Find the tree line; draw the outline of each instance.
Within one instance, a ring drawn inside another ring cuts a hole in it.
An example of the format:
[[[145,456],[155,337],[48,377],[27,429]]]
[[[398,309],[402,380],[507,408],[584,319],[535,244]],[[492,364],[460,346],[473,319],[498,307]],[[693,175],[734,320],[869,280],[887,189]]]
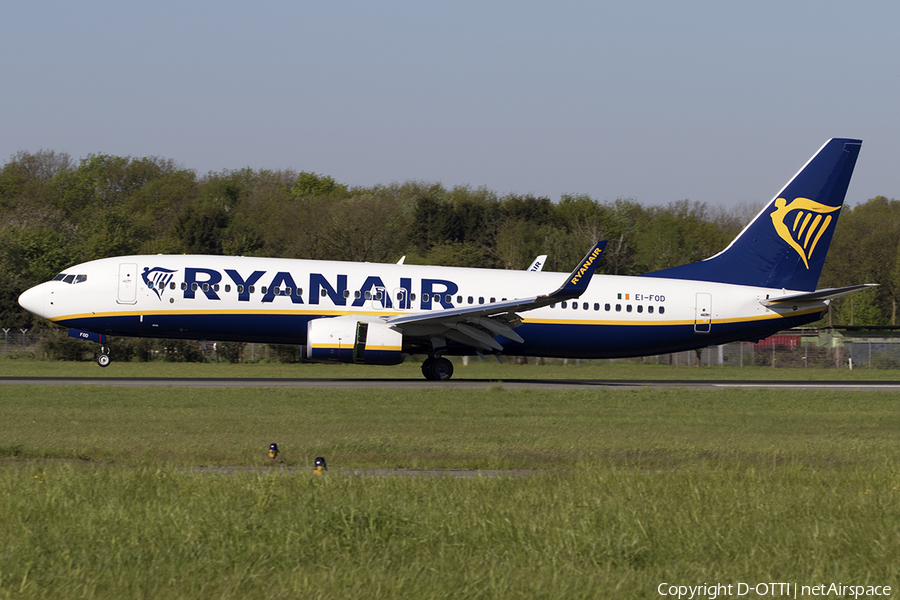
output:
[[[382,262],[394,262],[406,255],[406,263],[513,269],[525,269],[537,255],[548,254],[547,270],[568,271],[597,239],[610,240],[597,272],[621,275],[635,275],[707,258],[725,247],[762,206],[726,210],[682,199],[663,206],[644,206],[629,197],[603,202],[585,195],[564,195],[557,201],[532,195],[500,195],[488,189],[414,181],[353,188],[325,175],[294,170],[234,169],[200,175],[165,158],[93,154],[77,161],[64,153],[45,150],[17,153],[0,170],[0,321],[4,327],[42,327],[15,302],[22,290],[49,279],[71,265],[94,259],[127,254],[190,253]],[[900,201],[880,196],[843,210],[818,287],[833,287],[862,283],[881,283],[881,287],[836,303],[832,324],[896,325],[896,304],[900,294]]]

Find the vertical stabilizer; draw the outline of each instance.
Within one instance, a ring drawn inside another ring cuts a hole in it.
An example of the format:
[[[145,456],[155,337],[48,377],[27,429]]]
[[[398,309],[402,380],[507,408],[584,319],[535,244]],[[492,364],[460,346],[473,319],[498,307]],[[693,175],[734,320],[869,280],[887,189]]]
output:
[[[737,237],[720,253],[703,261],[646,274],[647,277],[662,277],[798,290],[814,290],[820,275],[862,142],[855,139],[833,138],[826,143]]]

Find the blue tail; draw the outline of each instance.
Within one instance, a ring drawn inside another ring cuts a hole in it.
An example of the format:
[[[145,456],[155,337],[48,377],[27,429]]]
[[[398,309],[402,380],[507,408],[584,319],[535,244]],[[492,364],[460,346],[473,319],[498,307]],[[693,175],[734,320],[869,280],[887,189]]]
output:
[[[725,250],[706,260],[650,273],[643,276],[672,278],[808,291],[816,288],[861,145],[861,140],[833,138],[824,145]]]

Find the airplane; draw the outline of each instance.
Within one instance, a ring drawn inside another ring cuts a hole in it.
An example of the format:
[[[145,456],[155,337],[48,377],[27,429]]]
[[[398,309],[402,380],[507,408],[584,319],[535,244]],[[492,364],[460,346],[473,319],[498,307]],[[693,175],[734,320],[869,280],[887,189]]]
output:
[[[454,370],[448,356],[484,354],[594,359],[644,356],[696,349],[736,341],[756,341],[777,332],[821,319],[834,298],[866,288],[869,284],[820,290],[816,287],[861,146],[860,139],[831,138],[724,250],[706,260],[636,276],[593,275],[607,242],[598,242],[569,274],[542,271],[535,263],[528,271],[353,262],[203,255],[154,255],[105,258],[73,266],[51,280],[24,291],[19,298],[20,306],[69,330],[69,336],[101,343],[98,365],[110,365],[106,336],[113,336],[289,344],[303,345],[305,358],[311,361],[389,365],[401,364],[405,354],[426,356],[421,369],[428,380],[449,380]]]

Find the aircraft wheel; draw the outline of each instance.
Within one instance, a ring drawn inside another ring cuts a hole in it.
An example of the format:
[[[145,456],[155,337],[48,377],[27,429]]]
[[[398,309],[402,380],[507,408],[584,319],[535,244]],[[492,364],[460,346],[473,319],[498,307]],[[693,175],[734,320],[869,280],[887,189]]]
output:
[[[453,372],[453,366],[451,361],[446,358],[442,357],[440,358],[436,358],[434,363],[432,366],[432,371],[435,375],[435,379],[443,381],[449,380],[452,376]]]
[[[428,357],[423,363],[421,368],[423,374],[426,379],[434,381],[445,381],[450,379],[453,373],[453,366],[450,360],[442,357]]]
[[[106,367],[110,364],[111,360],[108,354],[100,354],[97,359],[97,362],[100,367]]]
[[[429,380],[434,380],[435,378],[432,372],[432,366],[435,359],[431,357],[429,357],[422,363],[421,368],[424,377]]]

